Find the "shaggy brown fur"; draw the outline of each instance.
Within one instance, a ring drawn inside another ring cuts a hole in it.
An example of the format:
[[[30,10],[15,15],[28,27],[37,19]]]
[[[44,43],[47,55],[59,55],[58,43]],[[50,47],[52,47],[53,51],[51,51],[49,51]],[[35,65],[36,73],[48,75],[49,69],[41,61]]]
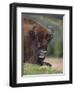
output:
[[[50,41],[52,37],[52,33],[48,30],[47,29],[47,28],[36,22],[27,17],[24,18],[23,27],[24,41],[24,62],[35,64],[39,64],[42,65],[43,64],[43,60],[44,60],[46,54],[48,42]]]

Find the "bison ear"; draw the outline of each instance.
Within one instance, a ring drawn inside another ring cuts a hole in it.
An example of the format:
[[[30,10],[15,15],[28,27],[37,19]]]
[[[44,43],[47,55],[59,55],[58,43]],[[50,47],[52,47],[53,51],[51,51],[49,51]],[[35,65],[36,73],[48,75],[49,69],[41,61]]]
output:
[[[32,30],[30,32],[30,37],[33,41],[36,37],[37,35],[37,30],[38,28],[36,24],[33,24]]]
[[[30,34],[30,39],[33,40],[35,39],[35,34],[33,30],[31,30],[29,34]]]
[[[33,30],[31,31],[30,31],[29,35],[30,33],[30,39],[33,40],[35,39],[37,35],[36,33],[37,32]]]

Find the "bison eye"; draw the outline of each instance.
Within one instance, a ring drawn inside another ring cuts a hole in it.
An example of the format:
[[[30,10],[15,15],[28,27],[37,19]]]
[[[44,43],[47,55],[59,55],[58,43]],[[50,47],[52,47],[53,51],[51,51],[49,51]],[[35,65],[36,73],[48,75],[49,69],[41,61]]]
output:
[[[50,37],[48,34],[45,36],[45,39],[49,41]]]
[[[52,38],[52,34],[49,35],[48,33],[45,38],[46,38],[47,41],[50,41]]]

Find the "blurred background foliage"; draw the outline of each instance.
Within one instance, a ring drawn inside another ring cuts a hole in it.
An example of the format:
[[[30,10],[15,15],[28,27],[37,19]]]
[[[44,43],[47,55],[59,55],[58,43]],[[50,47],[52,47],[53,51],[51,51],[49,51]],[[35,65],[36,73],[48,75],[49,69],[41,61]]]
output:
[[[25,16],[29,17],[36,22],[40,23],[41,24],[46,27],[47,27],[47,29],[52,31],[53,33],[53,38],[49,44],[48,47],[48,51],[47,56],[50,57],[48,56],[53,57],[63,57],[63,15],[58,15],[52,14],[46,15],[32,14],[23,14],[23,19]]]

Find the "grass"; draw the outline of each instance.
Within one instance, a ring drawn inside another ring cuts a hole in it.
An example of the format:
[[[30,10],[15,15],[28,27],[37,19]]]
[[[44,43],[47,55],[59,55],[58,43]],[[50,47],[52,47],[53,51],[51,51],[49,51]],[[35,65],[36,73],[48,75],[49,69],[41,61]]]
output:
[[[23,70],[24,70],[23,74],[25,75],[29,75],[42,74],[49,74],[62,73],[62,70],[54,69],[56,68],[50,67],[45,65],[41,66],[38,65],[25,63],[23,66]]]

